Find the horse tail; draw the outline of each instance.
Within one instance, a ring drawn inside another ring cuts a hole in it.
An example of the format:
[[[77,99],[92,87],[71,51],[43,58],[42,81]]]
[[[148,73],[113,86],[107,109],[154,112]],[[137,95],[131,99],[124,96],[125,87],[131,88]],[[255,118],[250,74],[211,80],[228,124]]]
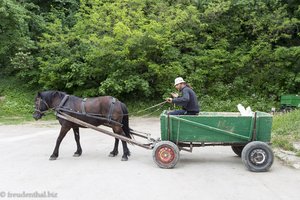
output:
[[[123,124],[122,128],[125,134],[128,138],[132,138],[130,134],[129,121],[128,110],[125,104],[121,102],[121,106],[123,114],[122,120],[122,124]]]

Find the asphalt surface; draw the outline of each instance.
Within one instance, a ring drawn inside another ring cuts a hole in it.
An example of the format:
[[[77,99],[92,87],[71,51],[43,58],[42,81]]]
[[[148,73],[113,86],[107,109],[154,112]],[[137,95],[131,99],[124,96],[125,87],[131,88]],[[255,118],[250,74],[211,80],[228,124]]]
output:
[[[152,151],[129,145],[132,155],[127,162],[121,161],[122,147],[118,148],[120,153],[117,157],[112,158],[107,156],[113,147],[114,139],[108,136],[89,129],[81,129],[81,143],[83,150],[83,154],[80,158],[72,156],[76,149],[74,137],[72,131],[67,135],[61,145],[59,158],[53,162],[48,160],[53,150],[60,126],[55,122],[35,122],[30,124],[20,125],[0,125],[0,150],[1,154],[0,175],[0,199],[61,199],[66,200],[70,199],[130,200],[140,199],[147,200],[170,199],[175,200],[190,199],[254,200],[300,200],[300,171],[283,165],[276,159],[269,172],[261,173],[254,173],[246,170],[240,158],[233,153],[230,147],[214,147],[194,148],[193,153],[181,152],[179,162],[174,169],[164,169],[158,168],[152,159]],[[160,131],[159,120],[154,118],[132,118],[130,125],[133,129],[151,133],[154,138],[159,137]]]

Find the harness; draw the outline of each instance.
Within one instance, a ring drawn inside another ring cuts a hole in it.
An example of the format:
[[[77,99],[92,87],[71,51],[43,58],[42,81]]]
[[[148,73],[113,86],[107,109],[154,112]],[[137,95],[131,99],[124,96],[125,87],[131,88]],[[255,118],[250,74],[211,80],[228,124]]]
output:
[[[112,97],[110,101],[110,106],[109,111],[107,116],[107,120],[110,125],[111,121],[113,121],[112,119],[112,115],[115,107],[116,99],[117,98]],[[85,104],[87,100],[87,98],[84,98],[81,103],[81,114],[89,116],[91,115],[95,115],[96,114],[86,113]]]
[[[81,111],[77,111],[72,109],[73,108],[69,108],[66,104],[70,97],[69,95],[65,95],[60,102],[58,106],[52,107],[50,107],[46,101],[42,98],[37,98],[35,111],[43,115],[47,112],[47,110],[56,110],[56,114],[57,118],[59,113],[60,114],[64,112],[73,114],[74,115],[78,115],[85,116],[91,118],[100,120],[105,121],[105,125],[110,126],[113,124],[120,125],[122,128],[123,124],[113,119],[113,114],[115,110],[115,106],[117,101],[117,99],[113,97],[110,97],[109,102],[109,106],[108,113],[103,115],[101,114],[91,113],[87,113],[86,110],[86,105],[87,98],[84,98],[81,102]],[[46,110],[42,111],[41,108],[45,106]]]
[[[81,108],[82,114],[86,115],[85,105],[87,98],[84,98],[81,103]]]
[[[41,114],[43,114],[47,112],[47,110],[52,109],[56,111],[59,111],[64,105],[68,99],[69,97],[69,95],[65,95],[61,102],[60,103],[57,107],[50,108],[50,106],[48,104],[45,100],[41,98],[37,98],[38,102],[38,106],[37,106],[38,108],[34,110],[37,112]],[[48,108],[44,111],[41,111],[41,103],[42,103]]]
[[[38,102],[38,107],[37,105],[38,109],[35,109],[35,111],[41,114],[42,114],[46,113],[49,108],[50,110],[50,108],[46,101],[41,98],[37,98]],[[39,110],[41,109],[41,103],[45,103],[43,104],[48,108],[44,111]]]
[[[64,105],[68,99],[69,97],[69,95],[65,95],[64,97],[57,108],[55,109],[59,109],[64,106]]]
[[[116,100],[113,96],[110,103],[110,107],[108,116],[107,117],[109,125],[110,124],[112,120],[112,113],[113,113],[116,101]]]
[[[113,118],[113,114],[117,100],[116,98],[112,97],[111,97],[110,101],[110,105],[108,114],[105,116],[99,114],[91,113],[87,113],[86,110],[86,105],[87,98],[84,98],[81,103],[81,112],[72,110],[65,107],[64,106],[67,101],[69,97],[69,95],[66,95],[62,100],[59,105],[59,106],[54,109],[58,112],[67,112],[79,115],[82,115],[93,118],[107,121],[107,125],[116,124],[123,126],[122,124],[112,119]]]

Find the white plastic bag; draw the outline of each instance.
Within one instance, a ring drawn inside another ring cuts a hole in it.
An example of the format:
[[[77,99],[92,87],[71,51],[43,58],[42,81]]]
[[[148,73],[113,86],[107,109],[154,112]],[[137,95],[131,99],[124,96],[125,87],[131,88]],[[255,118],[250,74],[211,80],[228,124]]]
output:
[[[253,113],[250,107],[248,106],[245,110],[245,107],[240,104],[238,104],[237,107],[242,117],[243,116],[252,116],[253,114]]]

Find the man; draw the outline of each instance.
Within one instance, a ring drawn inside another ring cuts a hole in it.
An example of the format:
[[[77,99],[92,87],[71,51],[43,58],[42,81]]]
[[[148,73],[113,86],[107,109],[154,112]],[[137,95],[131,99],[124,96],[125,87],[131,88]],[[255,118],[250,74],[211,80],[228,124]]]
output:
[[[197,98],[195,93],[190,87],[183,79],[182,77],[179,77],[175,79],[175,87],[178,91],[182,93],[182,96],[179,97],[178,94],[174,93],[171,94],[173,98],[168,98],[165,100],[169,103],[174,103],[175,105],[182,106],[182,110],[175,110],[170,112],[169,114],[172,115],[198,115],[199,111],[199,107]]]

